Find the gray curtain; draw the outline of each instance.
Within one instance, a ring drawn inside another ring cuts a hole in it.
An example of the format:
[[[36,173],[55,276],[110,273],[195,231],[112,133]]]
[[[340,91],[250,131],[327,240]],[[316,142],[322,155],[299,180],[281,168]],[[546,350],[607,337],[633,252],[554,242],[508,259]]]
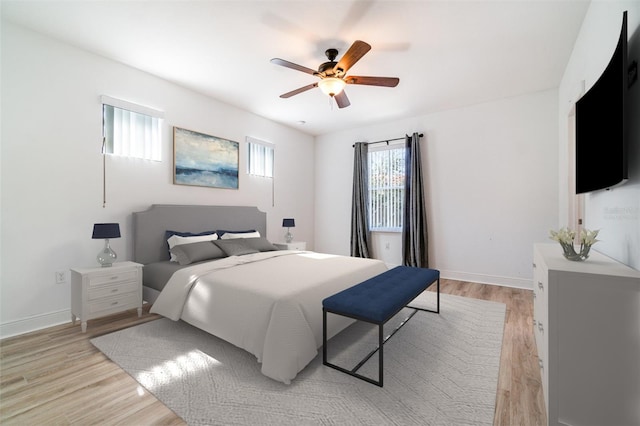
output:
[[[368,223],[368,211],[369,207],[368,198],[368,144],[359,142],[354,145],[354,158],[353,181],[352,200],[351,231],[350,250],[351,256],[367,258],[371,258],[371,238]]]
[[[427,223],[424,198],[420,148],[420,137],[418,133],[406,137],[405,170],[405,189],[404,214],[402,238],[403,265],[417,267],[428,268],[428,246]]]

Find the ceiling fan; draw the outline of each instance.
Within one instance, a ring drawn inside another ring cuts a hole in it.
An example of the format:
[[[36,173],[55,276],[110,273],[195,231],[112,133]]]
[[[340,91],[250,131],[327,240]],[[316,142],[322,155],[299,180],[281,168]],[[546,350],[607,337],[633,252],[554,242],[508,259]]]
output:
[[[334,98],[339,108],[343,108],[349,106],[350,102],[343,88],[348,84],[353,84],[388,87],[397,87],[400,78],[390,77],[356,76],[346,76],[347,71],[371,49],[370,45],[364,41],[356,40],[337,63],[335,60],[338,54],[338,50],[334,48],[327,49],[325,53],[329,61],[323,63],[319,66],[317,71],[279,58],[270,59],[272,63],[303,72],[319,77],[320,81],[294,90],[281,95],[280,98],[288,98],[319,86],[323,92],[329,96]]]

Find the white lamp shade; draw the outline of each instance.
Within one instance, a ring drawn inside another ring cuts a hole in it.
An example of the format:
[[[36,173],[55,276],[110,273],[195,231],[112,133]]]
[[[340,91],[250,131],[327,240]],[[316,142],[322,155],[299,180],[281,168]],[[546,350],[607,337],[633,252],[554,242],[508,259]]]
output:
[[[346,82],[342,79],[334,77],[328,77],[319,81],[318,85],[324,94],[332,97],[340,93],[344,89]]]

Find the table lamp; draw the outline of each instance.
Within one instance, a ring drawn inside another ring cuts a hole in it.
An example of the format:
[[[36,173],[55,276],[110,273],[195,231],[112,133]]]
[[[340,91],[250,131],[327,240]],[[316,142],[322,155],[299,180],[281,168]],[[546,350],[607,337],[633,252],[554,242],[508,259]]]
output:
[[[95,223],[93,229],[92,239],[105,239],[105,245],[103,250],[98,253],[97,258],[98,262],[104,267],[110,267],[116,261],[117,257],[116,253],[110,248],[109,239],[114,238],[121,238],[119,223]]]
[[[292,218],[284,218],[283,221],[282,226],[287,228],[287,232],[285,235],[285,242],[287,243],[291,243],[293,239],[293,235],[290,231],[290,227],[295,227],[295,220]]]

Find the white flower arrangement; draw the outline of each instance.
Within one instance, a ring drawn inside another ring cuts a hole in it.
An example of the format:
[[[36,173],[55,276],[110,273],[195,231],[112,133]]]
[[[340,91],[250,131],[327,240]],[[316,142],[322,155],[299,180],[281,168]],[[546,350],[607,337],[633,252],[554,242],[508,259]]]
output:
[[[567,259],[575,261],[582,261],[588,258],[590,249],[592,245],[599,241],[596,238],[600,230],[591,231],[586,229],[581,230],[580,235],[580,250],[577,254],[574,247],[574,240],[577,233],[566,227],[564,227],[557,231],[551,230],[550,233],[550,238],[560,243],[563,249],[563,254]]]

